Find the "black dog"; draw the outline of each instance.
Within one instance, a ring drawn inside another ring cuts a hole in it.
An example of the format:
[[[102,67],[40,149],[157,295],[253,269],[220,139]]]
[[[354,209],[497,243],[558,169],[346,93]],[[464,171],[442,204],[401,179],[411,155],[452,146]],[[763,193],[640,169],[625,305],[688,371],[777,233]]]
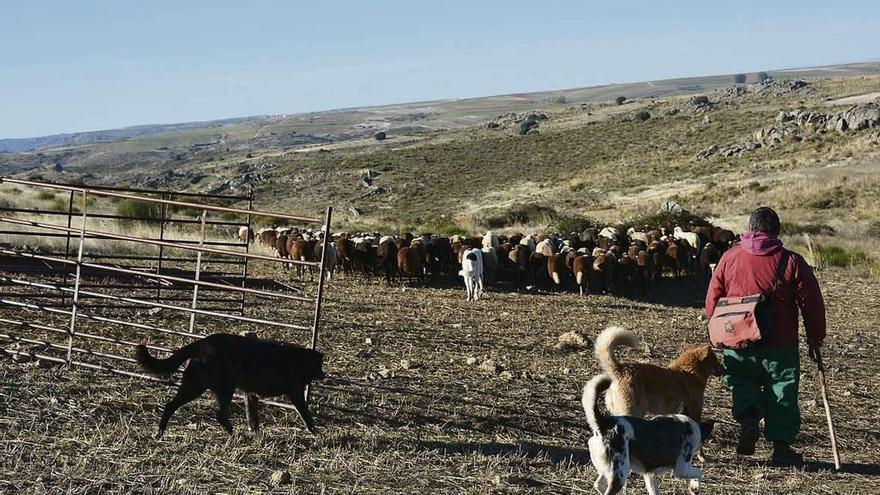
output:
[[[305,388],[311,381],[326,378],[322,369],[323,354],[314,350],[230,334],[213,334],[181,348],[165,359],[157,359],[151,356],[144,345],[138,346],[135,353],[136,361],[151,374],[166,375],[178,369],[187,359],[188,364],[183,373],[182,382],[174,398],[166,404],[160,422],[157,438],[161,438],[170,418],[177,409],[200,396],[208,389],[215,393],[218,403],[217,420],[230,434],[234,430],[229,417],[229,409],[235,389],[239,389],[246,393],[247,412],[251,429],[255,432],[259,429],[257,396],[275,396],[286,395],[293,404],[310,432],[314,432],[314,422],[308,410],[304,395]]]

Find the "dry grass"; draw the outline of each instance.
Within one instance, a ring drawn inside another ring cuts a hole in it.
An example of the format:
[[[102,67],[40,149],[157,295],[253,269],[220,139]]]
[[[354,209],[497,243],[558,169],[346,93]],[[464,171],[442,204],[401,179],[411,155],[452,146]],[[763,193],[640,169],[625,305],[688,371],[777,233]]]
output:
[[[703,292],[696,282],[667,280],[646,302],[565,294],[529,295],[493,292],[475,305],[465,302],[461,288],[401,289],[339,278],[329,289],[320,348],[327,353],[328,380],[316,388],[314,405],[320,429],[315,436],[305,432],[292,412],[271,408],[264,409],[264,430],[258,438],[245,431],[241,405],[232,412],[238,432],[230,438],[213,422],[213,402],[207,396],[177,412],[163,441],[154,441],[159,409],[172,392],[165,386],[76,369],[51,368],[0,360],[0,422],[0,492],[18,493],[592,493],[593,472],[586,449],[587,430],[579,402],[581,385],[599,369],[589,349],[559,350],[560,334],[574,329],[591,339],[608,324],[623,324],[633,329],[645,343],[645,354],[627,357],[662,363],[678,354],[681,341],[702,342],[705,332],[698,308]],[[874,358],[878,312],[872,285],[843,271],[827,270],[819,273],[829,306],[829,338],[826,352],[831,390],[846,473],[831,472],[823,416],[810,362],[803,356],[801,401],[804,419],[800,445],[811,464],[806,471],[766,467],[767,445],[762,443],[755,458],[739,459],[733,454],[735,427],[729,415],[730,395],[717,380],[708,384],[707,415],[720,421],[715,440],[707,444],[703,493],[866,493],[874,491],[880,435],[876,428],[878,392],[872,384],[880,368]],[[290,470],[294,484],[275,488],[268,481],[272,470]],[[684,484],[664,479],[665,493],[684,493]],[[279,309],[262,305],[251,312],[262,316]],[[502,367],[498,370],[479,365],[489,358]],[[645,493],[635,479],[628,493]],[[223,327],[225,331],[250,330],[248,326]],[[305,335],[288,337],[304,344]],[[390,370],[384,380],[378,370]]]

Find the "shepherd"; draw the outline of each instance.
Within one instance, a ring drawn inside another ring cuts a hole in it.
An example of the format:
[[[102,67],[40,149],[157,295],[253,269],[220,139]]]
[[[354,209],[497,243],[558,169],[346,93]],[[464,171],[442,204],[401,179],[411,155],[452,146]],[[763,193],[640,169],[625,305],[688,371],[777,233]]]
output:
[[[811,268],[801,256],[785,249],[779,237],[781,226],[777,213],[769,207],[760,207],[752,213],[749,222],[749,231],[742,234],[740,244],[727,251],[720,260],[712,276],[705,302],[706,317],[712,318],[722,298],[746,297],[751,294],[767,294],[772,303],[771,332],[754,345],[742,349],[724,348],[725,382],[732,392],[732,414],[741,427],[737,448],[738,455],[753,455],[760,435],[759,422],[764,419],[764,436],[773,446],[771,461],[775,465],[798,466],[803,463],[802,454],[791,448],[800,430],[801,420],[798,398],[800,370],[798,324],[798,312],[803,317],[807,343],[811,356],[820,349],[826,335],[826,315],[824,302],[818,282]]]

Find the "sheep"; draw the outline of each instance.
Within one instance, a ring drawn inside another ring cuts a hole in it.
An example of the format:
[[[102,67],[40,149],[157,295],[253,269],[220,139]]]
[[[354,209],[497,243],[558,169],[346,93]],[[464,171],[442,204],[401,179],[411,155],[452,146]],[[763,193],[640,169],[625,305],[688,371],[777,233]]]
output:
[[[421,259],[417,251],[409,246],[403,246],[397,252],[397,260],[398,270],[401,277],[406,277],[410,279],[414,277],[423,283],[424,281],[423,277],[424,273],[422,268]]]
[[[561,288],[566,267],[565,262],[565,257],[561,254],[555,254],[547,257],[547,271],[550,278],[555,285],[556,290],[557,289]]]
[[[309,242],[300,237],[301,238],[291,238],[288,243],[287,248],[290,259],[297,261],[314,261],[314,250],[310,246]],[[305,267],[297,263],[296,268],[297,276],[302,278]],[[311,269],[309,269],[310,277],[312,277],[313,273]]]
[[[348,275],[352,268],[354,261],[354,245],[344,232],[335,240],[336,247],[337,259],[341,264],[342,270],[344,274]]]
[[[550,257],[556,254],[555,248],[551,240],[545,239],[536,244],[535,252],[539,252],[546,257]]]
[[[324,258],[323,268],[327,276],[328,283],[332,279],[338,259],[338,255],[335,243],[329,241]],[[320,261],[322,256],[323,250],[324,239],[320,239],[314,246],[314,259]]]
[[[251,244],[254,240],[254,233],[253,229],[248,226],[240,226],[238,232],[238,239],[243,243]]]
[[[257,237],[259,240],[260,244],[265,245],[274,252],[277,252],[276,244],[277,240],[277,233],[275,229],[269,228],[264,228],[257,231]]]
[[[497,236],[491,231],[487,231],[483,237],[481,243],[483,248],[496,248],[500,244]]]
[[[520,244],[524,245],[529,248],[530,253],[534,253],[536,250],[536,243],[534,238],[533,235],[531,235],[524,237],[520,242]]]
[[[496,275],[499,263],[497,254],[494,248],[490,247],[482,247],[482,253],[483,276],[486,282],[490,283],[496,281]]]
[[[468,301],[477,301],[481,296],[483,289],[483,251],[479,249],[474,248],[465,250],[462,259],[462,268],[458,274],[463,277],[466,288]]]
[[[593,260],[590,255],[580,252],[575,252],[576,254],[572,263],[572,271],[574,275],[574,280],[580,295],[584,295],[584,289],[587,288],[587,293],[589,293],[589,282],[591,277]]]
[[[707,243],[704,247],[700,255],[699,260],[703,275],[707,280],[711,277],[714,270],[720,260],[721,253],[717,246],[713,243]]]
[[[611,253],[608,253],[600,249],[594,252],[592,270],[592,277],[591,284],[600,292],[607,292],[611,289],[616,261]]]
[[[276,241],[276,248],[275,250],[278,257],[282,259],[289,259],[289,252],[287,247],[288,243],[288,236],[284,234],[277,236]],[[286,270],[290,270],[290,263],[282,262],[282,268]]]
[[[390,286],[392,279],[396,275],[397,248],[391,237],[387,236],[382,238],[376,249],[376,257],[377,263],[386,280],[386,284]]]

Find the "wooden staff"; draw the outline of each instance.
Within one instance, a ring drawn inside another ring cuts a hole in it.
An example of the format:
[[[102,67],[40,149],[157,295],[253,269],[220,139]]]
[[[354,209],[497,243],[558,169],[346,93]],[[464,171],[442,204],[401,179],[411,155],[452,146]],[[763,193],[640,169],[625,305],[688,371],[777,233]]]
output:
[[[825,414],[828,426],[835,469],[839,471],[841,468],[841,463],[836,438],[833,420],[827,393],[827,388],[825,374],[825,370],[821,354],[820,348],[811,345],[809,349],[810,358],[817,364],[818,372],[818,378],[820,387],[820,391],[823,402]]]

